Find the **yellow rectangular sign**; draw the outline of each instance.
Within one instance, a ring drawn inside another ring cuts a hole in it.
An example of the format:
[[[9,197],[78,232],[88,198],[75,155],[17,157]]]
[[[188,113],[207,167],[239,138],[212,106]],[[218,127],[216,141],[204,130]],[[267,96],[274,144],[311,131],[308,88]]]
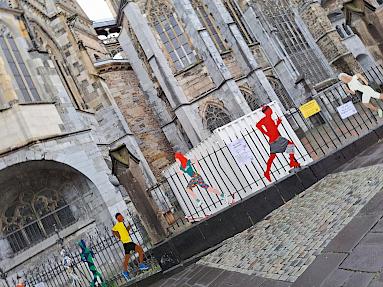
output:
[[[321,110],[320,106],[319,105],[315,99],[310,101],[305,104],[301,105],[299,109],[301,112],[304,118],[308,118],[320,112]]]

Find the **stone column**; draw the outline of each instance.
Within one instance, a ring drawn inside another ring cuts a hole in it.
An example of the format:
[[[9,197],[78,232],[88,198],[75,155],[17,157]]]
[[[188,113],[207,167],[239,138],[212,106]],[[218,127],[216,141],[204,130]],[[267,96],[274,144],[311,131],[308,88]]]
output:
[[[353,74],[361,71],[361,67],[353,56],[343,44],[339,35],[333,27],[324,10],[317,1],[297,0],[292,0],[298,7],[298,12],[312,35],[316,43],[319,47],[332,67],[338,72],[347,72]]]
[[[140,86],[148,100],[158,120],[162,130],[173,149],[178,151],[187,152],[188,148],[183,138],[165,105],[159,97],[155,86],[140,59],[138,53],[135,48],[125,26],[121,31],[118,39],[121,46],[127,53],[126,53],[132,68],[136,74],[140,84]]]
[[[221,87],[226,93],[219,93],[220,97],[226,108],[232,112],[234,119],[251,112],[251,110],[235,81],[228,68],[225,64],[220,53],[211,38],[209,33],[200,21],[189,0],[174,0],[174,5],[178,13],[185,24],[187,33],[188,33],[204,58],[204,62],[214,82],[217,87]]]
[[[194,146],[198,144],[203,139],[210,135],[210,131],[205,130],[201,118],[198,114],[197,110],[190,105],[188,100],[173,74],[168,62],[163,53],[146,19],[141,13],[137,4],[129,1],[124,10],[124,14],[144,51],[149,63],[171,106],[174,110],[176,115],[183,127],[188,137]],[[123,45],[122,49],[127,49]]]
[[[208,5],[209,9],[215,16],[222,33],[229,43],[242,69],[248,73],[248,77],[247,78],[249,83],[255,92],[260,98],[262,102],[266,103],[273,100],[280,102],[276,94],[256,60],[234,21],[221,0],[205,0],[206,4]]]

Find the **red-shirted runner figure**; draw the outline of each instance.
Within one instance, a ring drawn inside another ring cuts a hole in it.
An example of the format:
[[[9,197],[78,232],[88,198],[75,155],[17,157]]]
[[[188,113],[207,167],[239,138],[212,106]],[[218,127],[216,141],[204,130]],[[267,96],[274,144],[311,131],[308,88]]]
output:
[[[271,182],[270,172],[273,161],[276,157],[276,153],[282,153],[284,152],[289,153],[290,159],[290,167],[295,168],[299,168],[300,166],[295,157],[294,152],[294,148],[295,146],[293,142],[281,136],[278,130],[278,128],[282,121],[282,119],[278,117],[276,123],[272,118],[273,110],[268,106],[263,106],[262,111],[265,115],[255,126],[265,135],[269,138],[270,150],[270,155],[268,160],[266,169],[264,175],[267,179],[267,180]]]

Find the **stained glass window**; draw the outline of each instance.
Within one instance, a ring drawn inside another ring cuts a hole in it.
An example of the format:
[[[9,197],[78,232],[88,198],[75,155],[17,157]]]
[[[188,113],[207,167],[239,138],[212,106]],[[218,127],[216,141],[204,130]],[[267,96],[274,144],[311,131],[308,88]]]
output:
[[[217,24],[213,16],[208,10],[205,4],[203,4],[201,0],[192,0],[192,4],[201,22],[208,32],[210,36],[217,48],[220,52],[223,52],[228,50],[228,46],[225,40],[222,36],[219,29]]]
[[[231,122],[231,118],[227,112],[222,108],[217,105],[211,104],[210,104],[206,107],[205,114],[205,119],[207,127],[208,130],[212,132],[216,129],[227,124]]]
[[[169,60],[173,63],[176,71],[179,71],[195,63],[197,59],[185,32],[179,22],[175,13],[174,12],[172,7],[165,1],[156,0],[150,2],[150,6],[148,18],[150,25],[156,30],[165,49],[168,55]]]
[[[31,76],[15,41],[12,35],[5,25],[0,24],[0,49],[1,49],[19,89],[21,98],[18,99],[22,102],[30,102],[37,101],[41,100],[33,81]]]

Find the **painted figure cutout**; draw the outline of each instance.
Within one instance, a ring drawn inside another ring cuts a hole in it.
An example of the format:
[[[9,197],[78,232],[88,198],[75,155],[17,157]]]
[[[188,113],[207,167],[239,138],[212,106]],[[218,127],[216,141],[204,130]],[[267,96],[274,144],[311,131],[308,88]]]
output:
[[[383,112],[380,108],[375,106],[370,102],[371,98],[383,100],[383,94],[376,91],[370,87],[368,81],[365,77],[360,74],[358,74],[351,76],[345,73],[341,73],[338,77],[343,83],[347,84],[346,92],[355,95],[357,90],[362,93],[362,103],[368,108],[373,111],[378,112],[379,117],[383,117]],[[359,81],[360,79],[364,84]]]
[[[65,249],[62,249],[62,251],[60,253],[63,258],[63,260],[62,262],[65,269],[71,279],[71,286],[81,286],[79,277],[77,275],[75,272],[74,268],[73,261],[68,255]]]
[[[201,175],[196,171],[192,165],[192,161],[184,156],[181,152],[175,153],[175,158],[176,162],[180,165],[180,172],[177,172],[181,175],[188,174],[191,178],[187,186],[186,190],[190,197],[196,202],[196,206],[199,207],[202,205],[202,200],[198,199],[196,193],[192,189],[197,186],[199,186],[204,189],[208,192],[215,194],[220,197],[220,200],[227,201],[226,195],[222,192],[220,192],[216,189],[208,185],[203,179]],[[198,167],[198,162],[194,159],[193,162]]]
[[[17,276],[16,280],[17,279],[16,287],[24,287],[26,286],[24,282],[23,278],[18,275]]]
[[[290,168],[299,168],[300,166],[295,157],[294,152],[295,145],[292,141],[285,138],[281,136],[278,130],[279,125],[282,123],[282,119],[278,118],[276,122],[272,119],[273,110],[268,106],[264,106],[261,111],[266,115],[255,125],[263,134],[269,138],[270,150],[270,154],[264,174],[267,180],[271,182],[270,172],[271,168],[273,162],[276,157],[276,154],[285,152],[289,154],[290,158]]]
[[[103,279],[100,272],[97,269],[94,262],[94,253],[87,247],[85,241],[83,240],[79,240],[81,241],[77,243],[81,249],[81,254],[80,252],[81,260],[86,263],[87,263],[89,269],[93,276],[93,278],[90,285],[91,287],[98,286],[106,287],[106,284]]]
[[[143,248],[139,245],[134,243],[130,237],[129,230],[131,229],[130,225],[126,226],[124,222],[124,218],[119,212],[115,216],[117,222],[112,229],[113,235],[117,237],[122,243],[124,248],[125,254],[123,265],[123,275],[126,280],[129,280],[130,278],[128,270],[128,266],[131,255],[131,252],[137,252],[139,255],[139,268],[142,272],[150,269],[144,262],[143,264],[144,258],[144,252]]]

